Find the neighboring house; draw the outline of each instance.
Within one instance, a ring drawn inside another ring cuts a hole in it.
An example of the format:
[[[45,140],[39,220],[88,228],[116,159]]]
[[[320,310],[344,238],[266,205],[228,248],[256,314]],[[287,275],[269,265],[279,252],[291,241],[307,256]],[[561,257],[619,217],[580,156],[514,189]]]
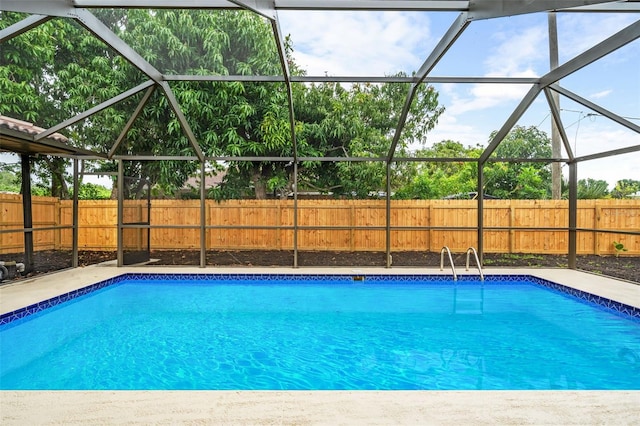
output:
[[[181,189],[176,192],[175,197],[179,198],[183,196],[189,195],[194,193],[199,193],[200,183],[200,176],[193,176],[188,179],[183,185]],[[218,172],[214,175],[207,174],[205,177],[205,186],[207,189],[219,186],[223,180],[226,175],[226,171],[223,170]]]

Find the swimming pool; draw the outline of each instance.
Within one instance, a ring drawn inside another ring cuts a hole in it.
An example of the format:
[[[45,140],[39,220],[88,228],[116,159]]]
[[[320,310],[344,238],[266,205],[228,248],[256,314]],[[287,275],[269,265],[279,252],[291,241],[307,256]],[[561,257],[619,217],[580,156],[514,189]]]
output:
[[[0,317],[1,361],[0,388],[9,389],[497,389],[640,389],[640,310],[529,276],[488,276],[485,282],[467,277],[455,282],[444,276],[400,275],[396,276],[207,274],[126,274]]]

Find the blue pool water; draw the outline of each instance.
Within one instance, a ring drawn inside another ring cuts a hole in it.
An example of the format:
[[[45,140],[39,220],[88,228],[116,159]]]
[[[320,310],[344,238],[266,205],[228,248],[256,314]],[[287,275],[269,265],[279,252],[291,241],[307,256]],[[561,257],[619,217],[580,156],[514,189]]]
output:
[[[640,321],[635,307],[630,314],[617,312],[543,286],[539,279],[490,277],[484,282],[468,277],[455,282],[439,277],[410,276],[366,277],[361,282],[350,276],[219,276],[165,276],[129,274],[91,292],[30,315],[5,316],[0,331],[0,389],[129,389],[308,390],[569,389],[640,389]]]

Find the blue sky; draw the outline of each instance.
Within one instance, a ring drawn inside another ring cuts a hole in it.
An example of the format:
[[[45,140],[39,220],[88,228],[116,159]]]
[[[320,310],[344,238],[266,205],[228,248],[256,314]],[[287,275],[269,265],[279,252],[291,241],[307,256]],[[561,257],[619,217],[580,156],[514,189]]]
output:
[[[291,35],[296,62],[311,75],[342,75],[377,76],[393,74],[399,71],[410,73],[417,70],[456,17],[456,13],[352,12],[293,12],[280,11],[279,17],[283,33]],[[547,14],[535,14],[472,22],[453,47],[432,72],[431,76],[485,76],[538,77],[549,71]],[[446,110],[435,130],[428,136],[427,145],[447,138],[467,145],[486,144],[491,132],[500,128],[528,89],[526,85],[452,84],[434,85]],[[560,81],[562,86],[628,119],[635,124],[640,124],[640,41],[636,41]],[[578,156],[640,144],[640,136],[581,105],[561,97],[562,118],[569,140]],[[612,14],[573,13],[557,15],[560,63],[565,62],[637,20],[637,14]],[[640,152],[611,158],[581,163],[578,170],[580,179],[592,178],[607,180],[611,188],[620,179],[640,179]],[[541,95],[517,124],[525,126],[537,126],[550,135],[551,124],[548,105]]]

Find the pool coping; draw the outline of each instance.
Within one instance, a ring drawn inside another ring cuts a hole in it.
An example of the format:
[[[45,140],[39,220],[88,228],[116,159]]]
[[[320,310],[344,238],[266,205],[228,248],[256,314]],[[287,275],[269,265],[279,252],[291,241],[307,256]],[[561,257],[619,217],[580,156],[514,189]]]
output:
[[[173,424],[177,423],[232,424],[452,424],[636,424],[640,414],[640,391],[336,391],[268,391],[264,392],[242,391],[1,391],[0,396],[0,422],[4,425],[43,424]],[[435,268],[262,268],[130,267],[118,268],[109,263],[78,268],[0,286],[0,313],[6,313],[126,273],[325,274],[365,274],[388,275],[413,274],[439,275],[448,273]],[[486,268],[485,274],[529,275],[632,306],[640,308],[640,285],[583,272],[563,269]]]
[[[639,410],[640,392],[546,391],[356,391],[303,391],[291,392],[269,391],[264,392],[244,391],[233,392],[223,391],[202,392],[198,391],[177,391],[11,392],[0,393],[0,419],[4,426],[32,424],[78,425],[97,424],[103,425],[118,424],[155,425],[174,424],[275,425],[510,425],[593,425],[598,424],[637,425]]]

